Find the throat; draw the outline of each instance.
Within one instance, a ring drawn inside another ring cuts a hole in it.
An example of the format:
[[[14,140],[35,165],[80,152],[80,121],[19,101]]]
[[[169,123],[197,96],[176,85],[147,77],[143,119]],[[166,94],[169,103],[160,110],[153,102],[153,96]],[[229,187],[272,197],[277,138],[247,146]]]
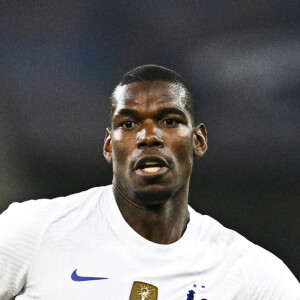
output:
[[[143,221],[136,227],[135,231],[148,240],[158,244],[170,244],[175,242],[179,240],[182,236],[186,230],[189,219],[189,215],[187,214],[186,218],[181,219],[180,221],[165,217],[159,218],[155,218],[152,220]]]
[[[142,205],[138,202],[131,199],[124,193],[121,193],[114,185],[114,193],[117,204],[123,217],[128,224],[130,226],[140,235],[150,241],[160,244],[170,244],[179,240],[186,230],[189,219],[189,214],[187,204],[187,200],[173,198],[158,204],[146,205]]]

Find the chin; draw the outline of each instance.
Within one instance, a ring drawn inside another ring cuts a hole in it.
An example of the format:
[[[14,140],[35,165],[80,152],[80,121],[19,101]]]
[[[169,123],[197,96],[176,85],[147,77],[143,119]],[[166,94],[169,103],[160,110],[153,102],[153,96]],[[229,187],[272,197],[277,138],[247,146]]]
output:
[[[162,186],[155,186],[151,185],[144,189],[140,189],[133,191],[134,195],[135,201],[139,203],[144,206],[150,206],[162,204],[167,202],[174,194],[174,189],[170,189]]]

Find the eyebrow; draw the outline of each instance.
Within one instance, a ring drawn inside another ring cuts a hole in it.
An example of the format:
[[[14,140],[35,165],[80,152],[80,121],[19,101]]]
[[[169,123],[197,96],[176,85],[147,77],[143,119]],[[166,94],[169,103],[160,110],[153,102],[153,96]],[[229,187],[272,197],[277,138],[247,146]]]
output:
[[[177,108],[173,107],[169,107],[171,108],[164,108],[160,110],[159,109],[159,114],[162,115],[174,114],[179,115],[182,117],[186,118],[187,117],[185,113],[181,110]]]
[[[161,116],[167,115],[170,114],[176,114],[186,118],[187,117],[185,113],[181,110],[174,107],[169,107],[171,108],[163,108],[158,110],[158,114]],[[130,116],[134,118],[137,118],[139,114],[137,110],[134,109],[124,108],[122,109],[121,109],[116,113],[115,117],[122,116]]]
[[[138,116],[138,112],[137,111],[133,109],[124,108],[120,110],[119,110],[114,117],[114,118],[120,116],[129,116],[137,118],[136,117]]]

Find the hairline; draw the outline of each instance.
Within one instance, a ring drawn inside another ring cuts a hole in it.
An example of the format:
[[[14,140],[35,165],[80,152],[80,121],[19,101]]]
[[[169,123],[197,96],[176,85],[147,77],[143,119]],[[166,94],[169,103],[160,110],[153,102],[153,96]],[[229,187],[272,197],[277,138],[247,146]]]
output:
[[[194,102],[193,96],[189,88],[186,83],[176,79],[172,80],[156,79],[158,80],[151,80],[140,78],[138,80],[127,83],[122,83],[122,80],[116,85],[111,94],[110,99],[110,118],[112,123],[112,121],[113,115],[115,111],[115,107],[114,102],[117,101],[115,97],[115,93],[118,88],[124,86],[128,86],[132,84],[135,84],[145,82],[164,82],[175,85],[180,86],[184,89],[185,93],[184,100],[185,98],[185,104],[184,106],[187,111],[189,114],[191,121],[191,122],[194,127],[196,111],[195,113],[195,111]]]

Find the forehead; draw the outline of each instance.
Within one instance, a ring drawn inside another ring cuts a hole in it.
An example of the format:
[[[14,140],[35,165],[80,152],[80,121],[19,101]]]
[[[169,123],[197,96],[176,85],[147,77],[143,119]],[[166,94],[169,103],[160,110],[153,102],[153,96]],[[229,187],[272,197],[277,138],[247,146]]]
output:
[[[113,105],[116,111],[122,108],[127,107],[133,106],[137,108],[140,106],[145,106],[149,107],[154,106],[174,106],[180,109],[185,110],[186,102],[186,91],[184,87],[180,84],[161,81],[146,81],[142,82],[135,82],[127,85],[119,86],[115,89],[113,96]]]

